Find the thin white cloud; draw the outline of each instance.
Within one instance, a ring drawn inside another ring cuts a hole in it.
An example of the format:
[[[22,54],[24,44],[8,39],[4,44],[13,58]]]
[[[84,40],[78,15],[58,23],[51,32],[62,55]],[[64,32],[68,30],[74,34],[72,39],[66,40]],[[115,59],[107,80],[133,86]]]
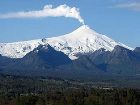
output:
[[[80,12],[78,8],[74,7],[70,7],[65,4],[63,5],[61,5],[55,8],[54,9],[52,5],[45,5],[43,9],[41,10],[35,11],[21,12],[17,12],[2,14],[0,14],[0,19],[15,18],[35,18],[50,17],[63,17],[61,16],[65,17],[77,19],[80,23],[84,24],[84,21],[80,15]]]
[[[126,8],[134,10],[140,11],[140,3],[138,2],[133,2],[131,3],[119,4],[113,7],[122,8]]]

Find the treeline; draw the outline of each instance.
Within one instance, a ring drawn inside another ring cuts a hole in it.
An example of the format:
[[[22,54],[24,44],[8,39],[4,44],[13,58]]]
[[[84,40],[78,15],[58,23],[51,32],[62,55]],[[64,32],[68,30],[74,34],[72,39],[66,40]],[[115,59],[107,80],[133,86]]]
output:
[[[34,77],[36,78],[26,77],[10,76],[4,75],[0,75],[0,105],[140,105],[140,90],[138,89],[127,89],[115,88],[111,88],[93,87],[93,85],[89,84],[88,85],[77,81],[64,80],[57,78],[53,79],[51,78],[45,79],[47,78],[40,78]]]
[[[18,94],[14,95],[14,93],[10,95],[10,94],[0,96],[0,105],[140,105],[140,91],[136,90],[128,89],[115,89],[111,90],[99,89],[91,89],[91,90],[71,88],[72,89],[68,89],[61,91],[55,90],[40,94],[30,94],[32,93],[26,94]]]

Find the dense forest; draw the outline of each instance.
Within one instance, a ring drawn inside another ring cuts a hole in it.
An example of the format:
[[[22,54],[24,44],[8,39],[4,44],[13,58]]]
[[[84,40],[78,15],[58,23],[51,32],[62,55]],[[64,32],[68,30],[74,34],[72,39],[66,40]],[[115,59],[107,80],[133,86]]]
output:
[[[81,81],[68,80],[64,80],[59,78],[53,78],[47,77],[49,78],[37,77],[24,77],[18,76],[4,75],[0,75],[0,105],[140,105],[140,90],[138,89],[124,88],[108,87],[96,86],[91,82],[86,83]]]

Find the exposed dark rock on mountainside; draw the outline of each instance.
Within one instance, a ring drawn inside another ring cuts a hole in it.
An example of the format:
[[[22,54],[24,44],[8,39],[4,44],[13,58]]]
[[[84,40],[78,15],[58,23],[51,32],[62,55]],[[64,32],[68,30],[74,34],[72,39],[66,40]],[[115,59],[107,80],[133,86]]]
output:
[[[121,76],[132,76],[140,74],[140,57],[139,48],[137,48],[133,51],[128,49],[121,46],[116,46],[113,51],[106,51],[106,50],[102,48],[92,53],[80,54],[78,59],[74,60],[72,60],[66,55],[63,52],[57,51],[49,45],[40,45],[32,51],[25,56],[25,57],[17,59],[13,59],[1,56],[0,57],[0,67],[1,73],[13,74],[20,75],[41,76],[47,76],[58,77],[76,79],[99,79],[102,75],[102,78],[106,77]]]

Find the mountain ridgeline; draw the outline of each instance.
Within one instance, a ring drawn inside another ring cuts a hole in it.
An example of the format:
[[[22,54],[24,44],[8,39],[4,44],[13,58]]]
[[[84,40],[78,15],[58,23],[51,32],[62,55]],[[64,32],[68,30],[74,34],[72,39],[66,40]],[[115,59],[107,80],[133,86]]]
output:
[[[72,79],[91,80],[95,80],[107,78],[125,77],[136,77],[140,75],[140,48],[138,47],[134,49],[127,46],[119,42],[117,42],[106,36],[98,33],[89,27],[85,25],[77,29],[71,33],[63,35],[57,37],[40,39],[36,40],[18,42],[10,43],[0,43],[0,73],[17,75],[40,76],[56,77]]]
[[[106,50],[102,48],[94,52],[79,54],[78,59],[72,60],[65,54],[63,52],[57,51],[52,47],[48,44],[49,45],[41,45],[39,46],[22,58],[9,58],[2,56],[0,56],[0,72],[6,74],[20,75],[39,76],[59,77],[63,78],[74,79],[79,79],[83,80],[90,79],[88,80],[97,79],[101,79],[100,76],[102,76],[102,80],[105,77],[111,78],[114,76],[124,76],[122,77],[129,76],[135,76],[140,74],[140,48],[137,48],[133,51],[118,45],[114,47],[115,48],[111,51],[106,51]]]
[[[39,39],[35,40],[25,41],[10,43],[0,43],[0,54],[4,56],[6,56],[12,58],[22,58],[28,53],[32,51],[37,47],[40,45],[46,45],[48,44],[54,48],[55,50],[60,51],[64,53],[69,56],[69,58],[73,60],[77,58],[78,57],[74,56],[80,53],[84,53],[93,52],[102,48],[106,49],[108,51],[112,51],[116,45],[122,46],[129,49],[133,49],[119,42],[117,42],[106,36],[98,33],[90,28],[89,26],[83,25],[74,31],[70,33],[65,35],[61,35],[57,37],[47,38]]]

